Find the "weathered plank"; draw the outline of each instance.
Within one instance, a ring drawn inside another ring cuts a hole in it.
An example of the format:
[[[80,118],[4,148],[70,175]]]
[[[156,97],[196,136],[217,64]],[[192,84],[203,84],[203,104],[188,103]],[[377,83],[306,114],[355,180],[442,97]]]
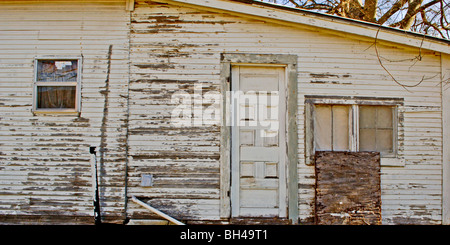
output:
[[[379,153],[365,152],[358,153],[338,152],[316,152],[315,158],[316,180],[316,199],[315,203],[316,211],[316,224],[323,225],[333,225],[337,224],[356,225],[374,225],[381,224],[381,198],[380,175],[380,157]]]

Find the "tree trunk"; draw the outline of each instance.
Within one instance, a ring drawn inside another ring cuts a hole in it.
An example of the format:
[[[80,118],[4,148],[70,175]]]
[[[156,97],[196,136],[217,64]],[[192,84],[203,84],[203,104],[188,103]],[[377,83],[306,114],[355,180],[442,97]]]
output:
[[[361,1],[363,0],[343,0],[341,1],[345,1],[349,4],[346,5],[347,8],[345,10],[347,17],[355,19],[358,19],[363,20],[365,15],[364,14]]]
[[[378,4],[378,0],[366,0],[364,6],[365,17],[364,20],[375,23],[376,21],[377,8]]]
[[[401,29],[409,30],[414,22],[417,13],[423,1],[424,0],[410,0],[408,10],[403,20],[399,23]]]
[[[406,4],[407,0],[398,0],[400,1],[395,2],[393,6],[381,17],[379,19],[377,22],[377,23],[382,25],[383,24],[393,15],[398,11]]]

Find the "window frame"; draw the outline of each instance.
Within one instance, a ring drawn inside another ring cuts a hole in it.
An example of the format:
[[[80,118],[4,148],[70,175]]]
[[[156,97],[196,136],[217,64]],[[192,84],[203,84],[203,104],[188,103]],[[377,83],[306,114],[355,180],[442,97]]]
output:
[[[317,118],[317,107],[315,106],[324,107],[330,107],[330,114],[331,128],[331,132],[329,132],[331,137],[330,142],[329,141],[331,150],[322,150],[325,151],[351,151],[352,147],[352,131],[353,131],[351,127],[353,120],[352,121],[353,113],[353,108],[351,105],[333,104],[315,104],[314,106],[313,115],[313,119]],[[345,107],[348,109],[347,122],[346,120],[347,128],[347,144],[346,146],[347,150],[338,150],[340,149],[335,150],[336,145],[335,144],[335,137],[334,133],[336,122],[334,121],[335,119],[334,115],[335,111],[335,106],[341,107]],[[316,141],[316,130],[314,133],[314,149],[316,150],[317,145],[315,139]],[[314,125],[313,127],[315,128],[317,123],[315,119],[314,121]]]
[[[360,111],[360,107],[363,106],[382,106],[391,107],[392,109],[391,114],[392,112],[392,147],[393,145],[392,153],[382,153],[381,156],[383,158],[393,158],[397,157],[398,148],[397,144],[398,140],[398,115],[397,110],[398,112],[397,106],[389,105],[357,105],[358,120],[356,122],[358,126],[357,129],[357,148],[356,146],[357,151],[360,151],[360,138],[359,136],[361,128],[360,127],[360,116],[359,118]],[[376,133],[379,129],[377,124],[375,121],[375,127],[374,129]],[[374,137],[377,137],[377,135],[375,132],[376,136]]]
[[[383,159],[395,159],[399,157],[399,148],[398,144],[399,130],[399,106],[403,106],[403,98],[391,98],[369,97],[347,96],[329,96],[305,95],[305,165],[314,165],[315,146],[314,133],[314,121],[315,117],[314,110],[314,105],[351,105],[349,121],[349,152],[359,152],[359,106],[369,105],[372,106],[388,106],[392,107],[393,115],[392,119],[393,121],[393,152],[390,154],[384,154],[380,157]]]
[[[32,98],[33,102],[32,110],[33,114],[78,114],[81,110],[81,86],[82,64],[82,56],[39,56],[34,58],[34,67],[33,90],[33,94]],[[77,60],[77,78],[75,82],[38,82],[38,62],[43,60],[52,61],[70,61]],[[38,87],[51,87],[53,86],[58,86],[75,87],[75,108],[62,108],[64,109],[56,108],[38,108]]]

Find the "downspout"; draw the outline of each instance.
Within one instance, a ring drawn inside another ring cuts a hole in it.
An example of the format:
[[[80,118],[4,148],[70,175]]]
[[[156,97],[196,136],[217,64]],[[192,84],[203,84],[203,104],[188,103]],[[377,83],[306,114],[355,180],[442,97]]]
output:
[[[94,164],[92,168],[93,183],[93,187],[95,188],[94,194],[94,198],[93,202],[94,206],[94,220],[96,225],[97,225],[101,224],[101,220],[100,203],[99,197],[98,180],[97,158],[96,155],[95,147],[91,146],[90,149],[90,154],[93,154],[94,158]]]

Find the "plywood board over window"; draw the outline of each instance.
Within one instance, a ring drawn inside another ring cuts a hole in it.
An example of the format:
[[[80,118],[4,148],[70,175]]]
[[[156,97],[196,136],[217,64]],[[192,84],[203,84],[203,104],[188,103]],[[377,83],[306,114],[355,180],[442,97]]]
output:
[[[334,225],[338,224],[347,225],[377,225],[381,224],[381,199],[380,176],[380,155],[376,152],[329,152],[316,152],[316,161],[315,165],[316,175],[316,224],[325,225]]]

